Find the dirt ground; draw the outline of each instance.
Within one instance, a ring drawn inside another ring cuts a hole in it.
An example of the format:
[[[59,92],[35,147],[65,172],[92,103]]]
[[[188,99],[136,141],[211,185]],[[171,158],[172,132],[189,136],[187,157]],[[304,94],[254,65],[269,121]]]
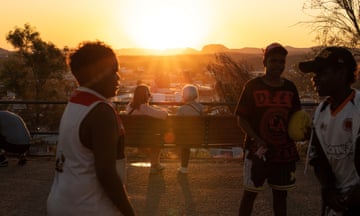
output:
[[[237,216],[242,190],[242,160],[208,159],[190,160],[189,175],[178,175],[176,169],[178,165],[178,160],[167,160],[163,161],[166,168],[162,174],[149,175],[149,167],[135,166],[129,160],[127,168],[128,176],[126,185],[129,195],[138,215],[144,216]],[[53,178],[54,166],[54,157],[29,157],[26,166],[18,166],[16,158],[10,158],[8,167],[0,167],[0,216],[37,216],[46,215],[46,201]],[[297,188],[289,192],[288,201],[288,216],[305,216],[320,215],[320,202],[319,187],[311,169],[304,176],[304,161],[299,161],[297,172]],[[267,189],[259,195],[255,203],[253,215],[260,216],[272,215],[271,200],[271,190]]]

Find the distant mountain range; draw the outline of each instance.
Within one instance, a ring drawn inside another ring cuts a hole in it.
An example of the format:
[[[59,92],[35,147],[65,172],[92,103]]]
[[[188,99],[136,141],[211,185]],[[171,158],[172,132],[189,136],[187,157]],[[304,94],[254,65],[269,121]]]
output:
[[[211,54],[221,52],[234,52],[244,54],[257,54],[261,55],[263,52],[262,48],[247,47],[238,49],[231,49],[224,46],[220,44],[211,44],[203,47],[200,51],[192,48],[182,48],[162,50],[146,49],[134,48],[120,49],[116,50],[119,55],[164,55],[187,54]],[[310,52],[313,48],[297,48],[289,46],[286,46],[286,48],[290,54],[298,54]]]
[[[190,54],[211,54],[221,52],[232,52],[244,54],[257,54],[261,55],[263,51],[262,48],[247,47],[238,49],[232,49],[228,48],[223,45],[219,44],[210,44],[204,46],[201,50],[197,50],[192,48],[180,48],[163,50],[132,48],[116,49],[117,54],[123,56],[132,55],[136,56],[141,55],[168,55],[185,54],[183,55]],[[286,46],[286,48],[290,54],[298,54],[310,52],[312,48],[297,48],[289,46]],[[7,57],[11,51],[5,50],[7,49],[0,48],[0,57]]]
[[[0,57],[7,57],[10,52],[11,51],[5,50],[7,49],[0,48]]]

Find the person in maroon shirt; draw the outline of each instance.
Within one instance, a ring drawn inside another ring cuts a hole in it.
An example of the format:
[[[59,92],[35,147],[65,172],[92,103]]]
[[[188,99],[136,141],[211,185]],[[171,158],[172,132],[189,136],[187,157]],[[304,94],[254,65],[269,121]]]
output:
[[[261,191],[266,180],[272,189],[273,195],[273,207],[275,215],[286,215],[287,209],[287,190],[293,188],[295,183],[295,176],[296,162],[299,158],[295,143],[289,138],[287,130],[290,117],[293,113],[301,109],[298,92],[294,84],[281,76],[285,68],[287,51],[280,43],[272,43],[266,47],[264,51],[263,62],[265,69],[265,75],[248,81],[244,87],[235,111],[238,118],[238,122],[240,126],[246,134],[244,150],[245,154],[244,169],[244,191],[239,211],[239,215],[243,216],[250,215],[258,192]]]

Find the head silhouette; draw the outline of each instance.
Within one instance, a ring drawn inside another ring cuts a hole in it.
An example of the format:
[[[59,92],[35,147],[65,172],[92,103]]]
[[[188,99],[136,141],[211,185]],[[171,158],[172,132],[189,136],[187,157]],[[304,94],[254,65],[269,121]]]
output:
[[[135,88],[133,98],[130,104],[131,108],[135,109],[139,109],[140,105],[148,103],[151,96],[150,90],[149,86],[148,86],[144,84],[140,84]]]
[[[185,85],[182,89],[182,96],[183,100],[185,103],[190,102],[191,102],[195,101],[198,97],[199,94],[198,91],[197,87],[194,85],[189,84]]]

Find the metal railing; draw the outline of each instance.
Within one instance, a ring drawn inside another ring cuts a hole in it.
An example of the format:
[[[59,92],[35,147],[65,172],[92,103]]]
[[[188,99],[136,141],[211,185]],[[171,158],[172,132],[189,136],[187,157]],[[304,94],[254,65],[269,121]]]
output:
[[[65,101],[45,101],[23,100],[0,100],[0,104],[7,105],[19,104],[26,105],[65,105],[69,102]],[[230,106],[235,107],[237,103],[238,102],[201,102],[202,105],[209,107]],[[30,127],[30,133],[33,135],[57,135],[59,131],[46,131],[32,130]],[[180,106],[184,104],[181,102],[150,102],[151,105],[166,106]],[[304,102],[306,103],[302,103],[302,107],[303,107],[310,110],[314,108],[318,105],[318,103]],[[129,102],[127,101],[114,101],[115,106],[126,106]]]
[[[37,130],[37,126],[33,124],[29,129],[32,136],[32,141],[34,145],[31,145],[29,152],[30,155],[43,156],[51,156],[55,155],[56,146],[57,140],[58,130],[56,129],[52,131],[50,130]],[[51,105],[59,105],[64,107],[69,102],[65,101],[35,101],[31,100],[27,101],[17,100],[0,100],[0,105],[21,105],[23,110],[21,110],[9,110],[19,114],[23,117],[19,112],[23,112],[25,114],[30,114],[34,115],[33,111],[38,111],[42,109],[34,109],[33,106],[38,106],[49,105],[44,108],[47,109],[47,113],[54,114],[50,108],[54,108]],[[237,102],[200,102],[206,107],[231,107],[235,108]],[[180,102],[151,102],[150,104],[155,105],[162,106],[175,107],[184,104]],[[302,103],[303,108],[311,112],[312,112],[317,103]],[[114,103],[116,107],[122,107],[122,110],[128,103],[128,101],[117,101],[112,103]],[[60,121],[62,111],[57,110],[58,119],[57,117],[56,122],[57,126]],[[52,138],[52,142],[47,140],[47,138]],[[227,115],[233,113],[229,112]],[[31,115],[29,119],[33,118]]]

